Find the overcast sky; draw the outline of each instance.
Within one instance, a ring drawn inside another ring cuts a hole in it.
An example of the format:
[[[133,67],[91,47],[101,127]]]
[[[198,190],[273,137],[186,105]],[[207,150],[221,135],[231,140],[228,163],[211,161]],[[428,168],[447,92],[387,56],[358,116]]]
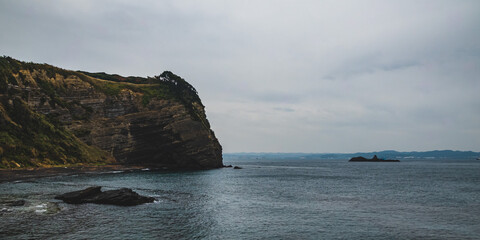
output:
[[[95,72],[101,71],[129,76],[155,76],[168,69],[184,78],[196,87],[205,106],[212,127],[226,152],[351,152],[385,150],[416,151],[446,149],[480,151],[480,0],[387,1],[257,0],[232,0],[184,1],[180,0],[122,1],[0,0],[0,53],[20,60],[47,63],[68,69]]]

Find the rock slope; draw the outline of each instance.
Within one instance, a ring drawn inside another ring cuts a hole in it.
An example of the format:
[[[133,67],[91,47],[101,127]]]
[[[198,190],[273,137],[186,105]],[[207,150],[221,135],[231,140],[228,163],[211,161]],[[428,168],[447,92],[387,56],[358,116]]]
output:
[[[183,79],[170,72],[165,72],[158,76],[145,78],[93,73],[70,71],[43,64],[26,63],[7,57],[1,57],[0,63],[0,167],[4,168],[69,165],[74,164],[103,164],[108,163],[131,164],[158,167],[203,169],[222,167],[222,149],[206,117],[203,105],[195,89]]]

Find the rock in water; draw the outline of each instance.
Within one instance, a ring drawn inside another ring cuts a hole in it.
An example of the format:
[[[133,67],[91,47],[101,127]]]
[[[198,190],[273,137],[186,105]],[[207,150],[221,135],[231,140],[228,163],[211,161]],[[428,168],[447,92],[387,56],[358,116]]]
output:
[[[142,196],[135,192],[131,189],[127,188],[123,188],[116,190],[111,190],[102,192],[101,187],[97,186],[95,187],[90,187],[86,189],[78,191],[71,192],[56,196],[55,199],[63,200],[64,202],[74,204],[88,203],[105,204],[125,206],[130,206],[139,205],[145,203],[149,203],[154,201],[154,198],[150,197]]]
[[[349,160],[349,162],[400,162],[399,160],[379,159],[375,154],[374,157],[372,159],[368,159],[361,156],[357,157],[354,157]]]
[[[102,193],[101,191],[101,187],[99,186],[93,186],[95,187],[90,187],[83,190],[75,191],[56,196],[55,199],[62,200],[67,203],[74,204],[86,203],[86,199],[87,200],[97,195]]]
[[[93,203],[104,204],[120,205],[125,206],[130,206],[137,205],[145,203],[153,202],[154,198],[150,197],[142,196],[135,192],[131,189],[127,188],[123,188],[118,190],[111,190],[103,192],[100,194],[95,196],[92,200]]]

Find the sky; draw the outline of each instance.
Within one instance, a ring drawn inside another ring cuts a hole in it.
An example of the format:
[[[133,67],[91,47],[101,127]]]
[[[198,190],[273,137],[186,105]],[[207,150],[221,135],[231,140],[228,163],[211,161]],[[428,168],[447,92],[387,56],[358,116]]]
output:
[[[114,73],[126,76],[154,76],[168,70],[184,78],[196,88],[206,108],[207,116],[225,152],[280,152],[343,153],[388,150],[419,151],[447,149],[480,151],[480,0],[404,0],[400,1],[350,0],[256,0],[145,0],[139,1],[109,0],[30,0],[0,0],[0,55],[10,56],[18,60],[45,63],[73,70]]]

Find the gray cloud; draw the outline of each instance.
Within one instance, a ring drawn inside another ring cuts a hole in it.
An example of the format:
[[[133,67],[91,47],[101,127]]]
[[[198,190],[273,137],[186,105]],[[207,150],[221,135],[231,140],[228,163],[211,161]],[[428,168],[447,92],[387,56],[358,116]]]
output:
[[[480,2],[474,0],[372,1],[291,1],[287,0],[247,1],[181,1],[177,0],[149,1],[64,1],[56,0],[34,1],[18,0],[14,1],[0,0],[0,54],[27,61],[44,62],[70,69],[92,71],[103,71],[125,75],[153,76],[165,70],[171,70],[191,82],[199,92],[207,110],[207,114],[226,152],[246,151],[315,152],[351,152],[388,149],[407,150],[454,149],[480,151],[480,97]]]
[[[257,94],[253,96],[253,100],[257,102],[269,102],[288,103],[299,103],[301,99],[301,96],[285,93],[276,93],[272,92],[270,93],[269,92],[265,93]]]
[[[296,111],[292,108],[280,107],[274,107],[273,109],[277,111],[286,112],[293,112]]]

